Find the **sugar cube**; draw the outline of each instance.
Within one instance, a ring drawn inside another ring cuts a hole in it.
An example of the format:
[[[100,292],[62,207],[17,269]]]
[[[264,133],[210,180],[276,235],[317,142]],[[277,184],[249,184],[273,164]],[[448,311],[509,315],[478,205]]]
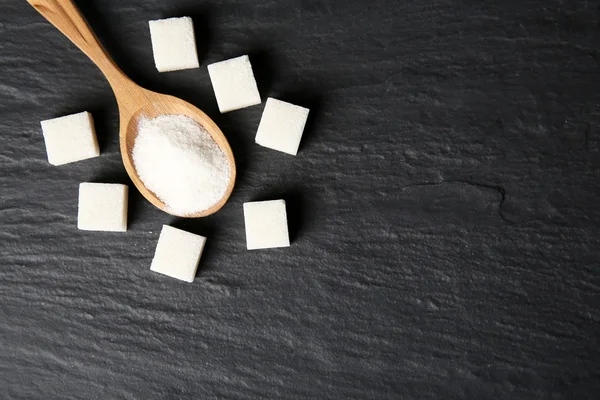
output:
[[[83,112],[52,119],[41,121],[41,125],[49,163],[53,165],[61,165],[77,161],[99,156],[100,153],[95,131],[92,115],[88,112]]]
[[[78,229],[82,230],[123,232],[127,230],[128,188],[128,186],[120,184],[96,183],[85,182],[80,184],[79,189]]]
[[[255,140],[256,143],[262,146],[293,155],[297,154],[303,132],[309,112],[307,108],[302,107],[286,102],[272,98],[268,98],[260,121]]]
[[[163,225],[159,238],[154,257],[151,264],[151,270],[168,276],[188,282],[193,282],[201,255],[206,241],[205,237],[187,232],[167,225]]]
[[[248,55],[238,57],[208,65],[208,70],[220,112],[223,113],[262,103]]]
[[[185,69],[198,68],[199,64],[192,20],[190,17],[179,17],[159,20],[149,21],[150,32],[153,52],[156,67],[159,72],[163,72],[181,70]]]
[[[285,247],[290,246],[287,220],[286,203],[284,200],[270,200],[272,201],[249,202],[243,204],[247,245],[247,250],[268,248]]]

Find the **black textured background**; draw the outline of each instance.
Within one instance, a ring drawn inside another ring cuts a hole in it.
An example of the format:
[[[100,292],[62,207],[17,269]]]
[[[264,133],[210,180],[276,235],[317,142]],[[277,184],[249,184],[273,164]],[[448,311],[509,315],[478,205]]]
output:
[[[117,107],[107,82],[87,58],[23,0],[0,0],[0,399],[181,399],[185,398],[278,399],[595,399],[600,394],[600,153],[600,5],[596,1],[350,0],[245,1],[78,0],[78,4],[122,69],[143,86],[190,100],[215,119],[230,141],[239,164],[239,180],[230,202],[217,215],[197,220],[176,219],[158,211],[132,190],[128,233],[79,232],[76,227],[77,187],[83,181],[129,183],[119,156]],[[311,108],[311,117],[297,158],[254,145],[254,136],[264,105],[219,115],[205,65],[249,53],[264,100],[269,95]],[[39,120],[85,110],[94,113],[102,156],[57,168],[48,165]],[[194,18],[202,68],[161,74],[154,69],[147,21],[184,14]],[[148,271],[161,224],[170,224],[209,237],[196,281],[190,285]],[[288,202],[293,240],[291,248],[246,252],[242,202],[283,196]]]

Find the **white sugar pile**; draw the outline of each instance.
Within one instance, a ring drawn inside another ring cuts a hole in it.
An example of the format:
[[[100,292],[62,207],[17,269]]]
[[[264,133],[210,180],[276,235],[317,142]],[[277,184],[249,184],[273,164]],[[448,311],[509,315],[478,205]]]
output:
[[[168,207],[168,211],[181,216],[192,214],[208,209],[219,201],[226,192],[230,175],[229,163],[224,153],[206,130],[194,120],[184,115],[161,115],[153,119],[141,119],[138,126],[139,130],[133,149],[133,161],[138,174],[145,186],[150,190]]]

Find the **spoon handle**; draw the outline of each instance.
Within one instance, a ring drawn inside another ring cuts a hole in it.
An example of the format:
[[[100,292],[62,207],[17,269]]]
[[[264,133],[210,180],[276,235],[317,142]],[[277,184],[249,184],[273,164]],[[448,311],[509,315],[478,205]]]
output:
[[[104,74],[115,91],[131,82],[119,68],[110,57],[72,0],[27,0],[35,9],[66,36],[98,66]]]

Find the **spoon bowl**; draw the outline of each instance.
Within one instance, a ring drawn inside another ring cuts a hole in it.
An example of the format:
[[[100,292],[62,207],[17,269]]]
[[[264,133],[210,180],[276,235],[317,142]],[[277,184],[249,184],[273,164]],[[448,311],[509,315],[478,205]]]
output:
[[[168,95],[157,93],[140,87],[123,73],[110,57],[77,8],[71,0],[27,0],[33,7],[83,51],[101,70],[110,84],[117,100],[120,117],[120,149],[125,168],[135,186],[148,201],[163,211],[176,216],[192,218],[207,216],[216,212],[226,203],[234,187],[236,175],[235,161],[230,145],[220,129],[204,112],[184,100]],[[167,114],[184,115],[194,120],[205,129],[223,152],[229,165],[230,173],[228,185],[223,197],[209,208],[193,214],[179,215],[174,213],[150,190],[142,182],[133,163],[132,153],[141,118],[153,118]]]
[[[121,112],[120,133],[120,149],[124,165],[133,183],[146,199],[161,210],[180,217],[196,218],[206,216],[214,213],[224,206],[232,191],[235,183],[236,173],[234,156],[227,140],[217,125],[201,110],[187,102],[175,97],[154,92],[140,88],[144,93],[139,96],[149,100],[131,115]],[[192,214],[182,215],[174,213],[150,190],[144,184],[139,177],[134,163],[132,154],[135,141],[138,134],[139,121],[143,118],[150,119],[169,114],[184,115],[194,120],[205,129],[223,152],[230,167],[229,181],[223,197],[208,209]]]

